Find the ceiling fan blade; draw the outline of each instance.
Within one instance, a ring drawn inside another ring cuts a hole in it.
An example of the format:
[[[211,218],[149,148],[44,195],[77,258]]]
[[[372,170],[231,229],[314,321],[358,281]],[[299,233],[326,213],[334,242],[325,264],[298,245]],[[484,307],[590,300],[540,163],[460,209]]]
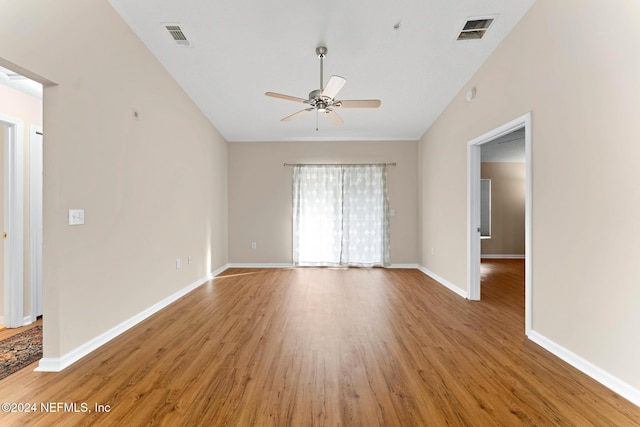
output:
[[[337,126],[341,126],[344,122],[335,111],[331,110],[327,110],[325,113],[328,118],[330,119],[333,124]]]
[[[302,110],[281,119],[282,122],[288,121],[293,119],[308,112],[313,110],[315,108],[308,108],[303,110]]]
[[[378,108],[381,104],[381,100],[342,100],[334,102],[334,106],[341,108]]]
[[[266,92],[265,95],[271,97],[278,98],[286,100],[290,100],[296,102],[306,103],[309,101],[306,99],[301,98],[272,92]]]
[[[330,78],[321,95],[322,97],[326,97],[332,99],[337,95],[346,82],[345,78],[338,76],[334,75],[330,77]]]

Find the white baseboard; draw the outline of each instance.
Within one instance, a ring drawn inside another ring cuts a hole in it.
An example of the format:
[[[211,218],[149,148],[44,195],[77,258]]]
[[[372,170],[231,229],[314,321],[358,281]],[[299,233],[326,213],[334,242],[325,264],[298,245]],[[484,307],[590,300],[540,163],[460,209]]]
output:
[[[525,259],[525,254],[481,254],[481,259]]]
[[[294,264],[284,263],[230,263],[225,267],[230,268],[292,268]]]
[[[213,278],[228,268],[225,265],[208,275],[196,281],[184,288],[153,305],[142,312],[128,319],[73,350],[58,358],[44,358],[40,360],[39,365],[35,370],[41,372],[57,372],[61,371],[111,340],[139,323],[177,300]]]
[[[385,268],[396,269],[419,269],[419,268],[418,264],[391,264]]]
[[[456,293],[464,298],[468,298],[468,292],[456,286],[447,280],[432,272],[426,268],[418,264],[417,268],[426,275],[430,277],[438,282],[450,290]]]
[[[227,268],[294,268],[294,264],[284,263],[231,263],[227,264]],[[410,269],[418,269],[418,264],[391,264],[385,268]]]
[[[528,335],[529,339],[552,353],[558,357],[615,392],[636,405],[640,407],[640,391],[606,371],[602,369],[535,331],[530,331]]]

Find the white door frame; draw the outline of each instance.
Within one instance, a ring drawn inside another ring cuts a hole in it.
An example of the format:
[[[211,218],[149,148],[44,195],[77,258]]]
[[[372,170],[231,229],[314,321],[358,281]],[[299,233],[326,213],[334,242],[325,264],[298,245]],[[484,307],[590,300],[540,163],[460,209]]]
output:
[[[4,243],[5,247],[4,256],[4,323],[7,328],[16,328],[24,325],[23,306],[24,295],[23,274],[23,227],[24,219],[23,215],[24,205],[23,197],[24,157],[23,153],[24,141],[24,126],[21,120],[2,115],[0,115],[0,121],[4,126],[4,160],[3,164],[4,184],[4,232],[8,233]]]
[[[30,314],[31,322],[35,322],[38,316],[42,315],[42,267],[43,223],[43,189],[43,139],[42,128],[37,126],[30,125],[29,152],[29,183],[30,235],[30,289],[31,307]]]
[[[531,114],[530,112],[507,123],[468,142],[468,166],[467,170],[468,180],[467,202],[468,208],[468,249],[467,282],[468,299],[473,300],[480,300],[481,293],[480,266],[481,253],[480,248],[480,178],[481,156],[481,145],[519,129],[525,128],[525,173],[526,177],[525,204],[525,332],[528,336],[532,326],[532,232],[532,177],[531,154]]]

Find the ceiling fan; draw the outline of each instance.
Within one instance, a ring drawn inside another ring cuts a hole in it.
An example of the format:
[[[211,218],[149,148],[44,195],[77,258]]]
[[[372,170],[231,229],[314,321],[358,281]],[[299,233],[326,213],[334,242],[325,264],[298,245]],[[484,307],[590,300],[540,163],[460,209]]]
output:
[[[283,122],[291,120],[297,117],[314,110],[318,113],[322,113],[326,115],[334,125],[339,126],[344,123],[335,110],[339,108],[378,108],[381,104],[381,100],[335,100],[336,96],[346,82],[345,78],[334,75],[331,76],[326,86],[324,86],[323,73],[323,61],[327,53],[327,48],[323,46],[316,47],[316,53],[320,61],[320,88],[310,92],[307,99],[271,92],[266,92],[265,95],[267,96],[308,104],[309,107],[281,119]]]

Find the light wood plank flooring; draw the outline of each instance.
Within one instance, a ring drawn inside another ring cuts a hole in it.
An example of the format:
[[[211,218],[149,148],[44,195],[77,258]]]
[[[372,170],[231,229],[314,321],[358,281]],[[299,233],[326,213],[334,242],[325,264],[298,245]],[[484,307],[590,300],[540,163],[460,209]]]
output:
[[[517,259],[483,263],[483,301],[466,301],[416,270],[354,269],[288,269],[261,271],[229,270],[60,373],[37,373],[27,369],[0,381],[0,402],[69,402],[110,405],[110,413],[48,413],[12,414],[0,413],[0,425],[90,425],[245,426],[256,425],[297,426],[414,426],[640,426],[640,409],[526,339],[524,329],[523,263]]]

